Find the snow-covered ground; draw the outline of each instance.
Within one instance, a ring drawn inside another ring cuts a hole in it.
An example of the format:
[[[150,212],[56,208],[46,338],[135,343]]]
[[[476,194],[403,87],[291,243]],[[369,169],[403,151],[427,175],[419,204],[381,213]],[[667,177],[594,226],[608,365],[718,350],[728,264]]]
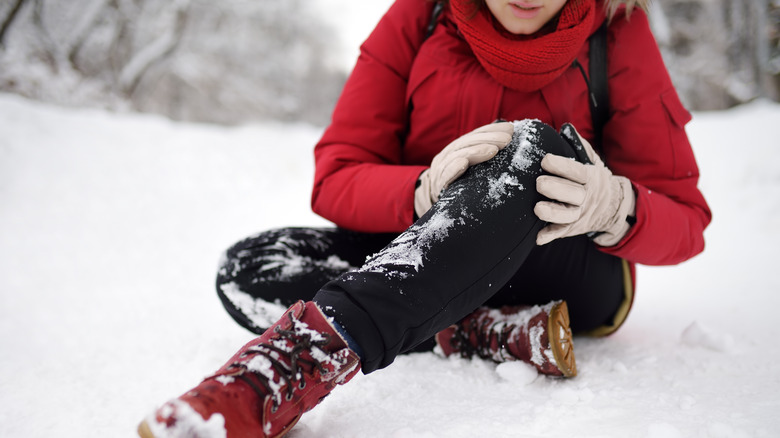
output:
[[[250,233],[278,226],[327,224],[310,212],[308,203],[313,164],[311,149],[322,130],[304,125],[263,124],[234,128],[173,123],[158,117],[57,108],[0,93],[0,437],[133,437],[137,422],[157,404],[190,388],[253,336],[236,325],[222,309],[213,288],[217,259],[224,248]],[[776,317],[780,302],[776,257],[780,242],[780,161],[777,157],[780,105],[760,101],[731,111],[696,114],[689,128],[703,175],[701,184],[716,216],[706,234],[708,247],[702,255],[678,267],[640,268],[638,294],[633,313],[618,334],[606,339],[575,339],[580,376],[566,381],[539,377],[527,366],[440,358],[431,353],[400,357],[393,366],[368,376],[360,375],[303,418],[290,437],[711,437],[777,437],[780,426],[780,331]]]

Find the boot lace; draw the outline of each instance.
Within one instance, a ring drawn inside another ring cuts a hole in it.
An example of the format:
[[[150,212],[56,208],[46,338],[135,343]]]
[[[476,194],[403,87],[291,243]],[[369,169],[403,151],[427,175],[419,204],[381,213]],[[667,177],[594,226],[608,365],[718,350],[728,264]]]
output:
[[[311,331],[295,332],[296,320],[290,311],[287,315],[291,323],[291,330],[285,330],[277,325],[274,330],[276,335],[273,340],[287,340],[293,343],[291,347],[282,348],[270,343],[260,343],[249,348],[240,355],[241,361],[232,363],[228,368],[236,368],[235,376],[243,380],[259,395],[261,399],[268,395],[272,395],[272,412],[276,412],[281,404],[281,395],[277,392],[280,386],[286,387],[285,400],[292,400],[295,389],[304,389],[306,385],[303,372],[308,369],[311,373],[315,367],[322,375],[328,371],[319,360],[303,358],[302,354],[315,348],[322,350],[330,342],[330,335],[326,333],[320,333],[318,339],[313,339]],[[266,358],[273,370],[272,375],[248,367],[249,358],[260,355]],[[279,376],[281,385],[272,381],[272,376]],[[256,377],[251,379],[247,374]]]
[[[483,319],[473,319],[465,324],[459,324],[450,341],[453,350],[460,352],[461,357],[466,358],[470,358],[476,355],[483,359],[498,360],[504,358],[504,352],[508,352],[506,346],[514,326],[502,321],[495,322],[487,318]]]

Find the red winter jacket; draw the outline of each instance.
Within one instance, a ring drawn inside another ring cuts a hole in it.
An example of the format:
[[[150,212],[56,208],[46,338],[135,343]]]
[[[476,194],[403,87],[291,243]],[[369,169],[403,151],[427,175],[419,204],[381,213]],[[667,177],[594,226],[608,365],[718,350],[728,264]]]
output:
[[[316,171],[312,199],[312,210],[341,227],[368,232],[401,232],[412,224],[414,187],[419,174],[428,167],[435,154],[460,135],[500,118],[508,120],[536,118],[558,129],[566,122],[572,123],[585,138],[594,141],[586,83],[579,69],[573,67],[539,91],[520,92],[505,88],[487,75],[458,31],[447,9],[432,34],[423,44],[424,34],[431,15],[432,3],[424,0],[397,0],[361,48],[361,54],[337,104],[332,122],[315,148]],[[650,30],[645,13],[636,9],[628,19],[619,11],[609,26],[608,39],[610,117],[604,129],[602,149],[608,166],[615,174],[630,178],[637,196],[636,223],[618,245],[600,249],[633,263],[654,265],[677,264],[704,250],[703,232],[712,215],[697,185],[699,173],[684,127],[691,117],[678,99]],[[586,41],[578,56],[579,63],[588,70],[588,45]],[[604,19],[594,24],[594,32]]]

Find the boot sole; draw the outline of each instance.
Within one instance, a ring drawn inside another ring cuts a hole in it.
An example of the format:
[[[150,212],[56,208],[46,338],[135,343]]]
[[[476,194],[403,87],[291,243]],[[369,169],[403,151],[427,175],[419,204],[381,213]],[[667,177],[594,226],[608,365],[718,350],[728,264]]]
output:
[[[147,420],[143,420],[139,425],[137,430],[138,434],[141,438],[155,438],[155,437],[152,433],[146,421]]]
[[[550,311],[548,318],[548,336],[552,352],[558,368],[565,377],[573,377],[577,375],[577,370],[573,347],[573,338],[570,323],[567,303],[563,301],[554,305]]]

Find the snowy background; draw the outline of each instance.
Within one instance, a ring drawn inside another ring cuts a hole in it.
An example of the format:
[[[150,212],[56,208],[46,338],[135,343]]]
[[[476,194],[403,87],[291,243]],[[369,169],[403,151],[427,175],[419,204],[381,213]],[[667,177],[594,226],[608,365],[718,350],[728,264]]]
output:
[[[312,148],[323,128],[301,124],[259,123],[236,127],[175,123],[161,117],[56,107],[0,93],[0,437],[131,437],[140,418],[168,398],[182,393],[219,366],[252,335],[235,324],[222,309],[213,287],[219,252],[246,235],[277,226],[327,224],[309,211],[309,194],[313,169]],[[360,375],[303,418],[290,437],[571,437],[710,438],[777,437],[780,426],[780,328],[775,321],[780,301],[780,280],[775,274],[780,236],[780,165],[777,158],[780,105],[761,100],[724,112],[696,113],[688,128],[702,172],[701,186],[716,215],[706,234],[708,248],[699,257],[676,267],[640,268],[637,300],[625,326],[609,339],[575,339],[579,376],[570,380],[545,379],[523,364],[500,365],[422,354],[400,357],[393,366],[368,376]],[[349,38],[362,39],[360,29]]]
[[[357,47],[392,0],[267,0],[259,1],[235,0],[4,0],[0,2],[0,90],[64,106],[102,108],[160,114],[175,120],[235,125],[270,119],[327,125],[332,107],[357,54]],[[721,110],[762,97],[780,102],[780,0],[652,0],[649,16],[651,27],[684,105],[695,110]]]

